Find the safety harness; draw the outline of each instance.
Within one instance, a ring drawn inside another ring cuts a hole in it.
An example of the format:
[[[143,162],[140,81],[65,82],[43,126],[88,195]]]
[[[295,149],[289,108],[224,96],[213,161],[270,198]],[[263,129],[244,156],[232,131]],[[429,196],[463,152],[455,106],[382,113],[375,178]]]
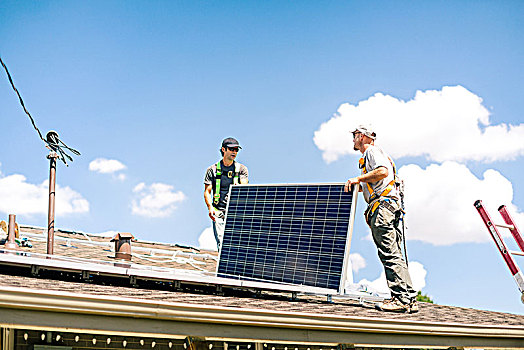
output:
[[[221,161],[218,161],[216,165],[215,187],[214,188],[214,205],[218,205],[220,198],[220,189],[222,172],[221,167]],[[235,185],[239,184],[240,163],[234,162],[235,169],[233,174],[228,174],[229,178],[233,175],[233,184]]]
[[[396,185],[401,183],[402,181],[398,178],[395,165],[392,159],[388,155],[388,158],[392,166],[394,174],[393,178],[384,190],[379,194],[374,191],[370,184],[371,183],[366,182],[370,195],[369,205],[370,209],[370,217],[374,213],[376,209],[380,204],[380,197],[385,197],[394,189]],[[362,170],[363,175],[367,173],[365,165],[365,158],[363,157],[359,159],[359,166]],[[403,194],[400,195],[403,197]]]
[[[377,208],[382,204],[386,209],[395,214],[395,227],[399,232],[400,238],[403,242],[404,252],[406,263],[408,265],[408,261],[405,237],[405,224],[404,217],[405,213],[404,196],[404,182],[398,177],[395,164],[392,159],[388,155],[388,159],[393,169],[394,176],[385,189],[379,194],[373,190],[370,184],[366,182],[370,195],[368,207],[364,213],[367,224],[370,226],[371,218]],[[400,198],[400,211],[396,211],[394,207],[388,202],[390,201],[382,197],[385,197],[394,189],[392,188],[396,188]],[[367,173],[365,165],[365,158],[363,157],[359,159],[359,166],[362,170],[363,174]],[[401,231],[397,228],[400,221],[402,222],[402,229]]]

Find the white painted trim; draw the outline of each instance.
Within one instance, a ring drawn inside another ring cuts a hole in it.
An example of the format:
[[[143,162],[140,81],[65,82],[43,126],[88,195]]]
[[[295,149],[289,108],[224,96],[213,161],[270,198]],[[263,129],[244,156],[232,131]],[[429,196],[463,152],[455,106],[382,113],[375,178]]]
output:
[[[181,303],[175,303],[100,295],[83,294],[58,291],[35,290],[27,288],[1,286],[0,291],[0,309],[38,310],[52,312],[99,315],[190,322],[201,322],[205,323],[256,326],[261,326],[353,332],[371,332],[376,333],[454,336],[497,337],[517,337],[522,339],[524,347],[524,327],[503,325],[498,324],[490,325],[416,321],[401,319],[367,318],[360,317],[296,312],[287,312],[270,310]],[[4,326],[0,319],[0,326]]]

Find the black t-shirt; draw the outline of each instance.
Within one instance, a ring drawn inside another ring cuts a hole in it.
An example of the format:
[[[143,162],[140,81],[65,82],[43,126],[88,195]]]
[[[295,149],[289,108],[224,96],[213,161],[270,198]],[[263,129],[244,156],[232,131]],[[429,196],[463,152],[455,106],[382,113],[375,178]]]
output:
[[[225,210],[227,205],[229,190],[230,185],[233,184],[234,179],[235,167],[235,161],[229,166],[224,166],[222,160],[220,163],[222,172],[220,184],[220,196],[219,203],[216,205],[213,197],[213,206],[221,210]],[[213,185],[213,196],[215,191],[216,163],[207,169],[204,183]],[[248,172],[247,167],[239,163],[239,179],[248,179]]]

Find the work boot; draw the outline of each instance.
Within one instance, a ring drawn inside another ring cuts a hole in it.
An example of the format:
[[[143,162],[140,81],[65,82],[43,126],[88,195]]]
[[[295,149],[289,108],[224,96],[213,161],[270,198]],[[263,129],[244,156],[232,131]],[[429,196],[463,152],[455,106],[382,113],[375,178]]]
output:
[[[413,299],[410,303],[409,306],[409,313],[415,313],[419,311],[419,306],[417,301],[415,300],[417,299]]]
[[[375,304],[375,308],[381,311],[396,312],[404,313],[409,312],[410,312],[410,304],[405,304],[401,302],[401,301],[394,297],[393,298],[385,300],[383,302]]]

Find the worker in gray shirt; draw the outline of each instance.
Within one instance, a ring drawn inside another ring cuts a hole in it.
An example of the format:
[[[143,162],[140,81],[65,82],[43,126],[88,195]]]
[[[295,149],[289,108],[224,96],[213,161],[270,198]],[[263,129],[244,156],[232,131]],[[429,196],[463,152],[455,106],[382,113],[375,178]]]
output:
[[[208,168],[205,175],[204,184],[204,199],[208,209],[208,215],[212,221],[213,229],[218,249],[220,249],[223,239],[225,224],[225,213],[227,206],[230,185],[243,184],[248,184],[248,170],[246,166],[236,161],[237,154],[241,148],[238,142],[235,138],[230,137],[223,140],[220,151],[222,156],[222,159]]]
[[[368,207],[365,213],[366,222],[370,226],[374,242],[377,248],[379,257],[384,267],[387,283],[393,298],[376,304],[376,308],[383,311],[402,312],[418,312],[418,305],[416,301],[416,292],[413,288],[406,260],[402,254],[401,243],[404,239],[403,232],[400,227],[400,221],[403,215],[403,210],[399,202],[401,194],[396,179],[396,173],[393,161],[382,149],[374,145],[376,134],[370,127],[359,126],[352,132],[353,136],[354,150],[360,151],[363,155],[359,162],[361,170],[361,175],[347,180],[345,187],[346,192],[351,190],[352,185],[360,184],[359,190],[363,192]]]

